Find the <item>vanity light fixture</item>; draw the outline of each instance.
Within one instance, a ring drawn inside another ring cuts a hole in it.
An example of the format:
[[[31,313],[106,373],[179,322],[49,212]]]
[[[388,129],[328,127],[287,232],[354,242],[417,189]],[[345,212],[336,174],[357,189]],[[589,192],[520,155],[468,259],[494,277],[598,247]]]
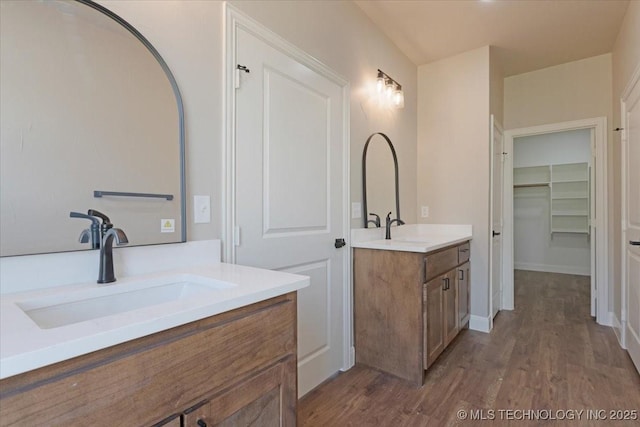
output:
[[[386,98],[386,101],[391,103],[395,108],[404,108],[404,94],[401,85],[382,70],[378,69],[376,85],[376,90],[380,96]]]

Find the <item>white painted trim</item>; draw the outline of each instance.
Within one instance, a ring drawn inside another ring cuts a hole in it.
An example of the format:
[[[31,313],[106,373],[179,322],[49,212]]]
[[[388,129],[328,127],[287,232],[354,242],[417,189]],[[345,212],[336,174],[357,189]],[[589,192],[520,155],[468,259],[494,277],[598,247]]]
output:
[[[596,256],[597,264],[596,268],[597,300],[596,320],[599,324],[610,326],[609,305],[609,258],[608,201],[607,121],[606,117],[594,118],[522,128],[505,131],[505,150],[509,153],[505,167],[504,192],[505,196],[504,213],[505,221],[504,234],[504,242],[510,242],[503,247],[503,264],[506,271],[512,271],[514,266],[513,253],[513,240],[514,236],[513,219],[513,139],[518,137],[566,131],[589,128],[594,130],[595,140],[596,183],[591,187],[595,189],[596,211],[592,218],[592,231],[595,227]],[[513,279],[512,273],[505,277],[503,300],[505,308],[514,306]]]
[[[519,270],[546,272],[566,274],[586,276],[590,276],[591,272],[589,268],[561,265],[552,265],[518,262],[514,262],[514,269]]]
[[[504,149],[507,154],[505,157],[503,179],[503,249],[502,255],[503,257],[503,295],[502,308],[505,310],[514,310],[514,242],[513,238],[514,234],[513,213],[513,136],[511,136],[510,131],[503,132],[504,144]]]
[[[621,133],[621,216],[621,260],[620,267],[621,289],[621,309],[620,334],[616,329],[616,334],[619,338],[622,348],[627,348],[627,312],[628,284],[626,278],[626,264],[627,238],[626,221],[627,223],[627,187],[626,183],[627,155],[627,134],[625,130],[627,128],[626,117],[626,101],[629,97],[636,84],[640,84],[640,64],[638,64],[631,78],[623,91],[620,99]]]
[[[342,103],[344,124],[342,137],[343,157],[342,171],[343,175],[343,226],[342,234],[348,244],[343,249],[343,314],[344,318],[343,329],[343,369],[347,370],[354,365],[351,350],[353,343],[353,304],[351,280],[352,257],[350,247],[350,124],[350,85],[348,81],[323,63],[273,32],[229,3],[225,1],[224,47],[225,45],[224,82],[225,114],[225,143],[223,149],[223,199],[226,205],[223,214],[222,240],[223,244],[223,261],[235,264],[236,252],[233,240],[236,213],[235,208],[235,125],[236,117],[235,74],[237,29],[241,28],[328,79],[342,88]]]
[[[626,346],[624,342],[624,327],[613,311],[608,314],[610,314],[610,322],[616,336],[618,340],[620,346],[624,349],[626,349]]]
[[[492,113],[490,116],[490,150],[490,198],[489,231],[488,229],[489,237],[489,299],[489,315],[492,316],[494,311],[493,304],[493,266],[494,262],[493,245],[494,217],[495,213],[493,207],[493,202],[495,195],[493,194],[494,174],[494,169],[495,165],[494,158],[494,133],[496,128],[502,135],[502,150],[504,153],[504,131],[500,123],[496,121],[495,117]],[[504,282],[503,265],[501,262],[501,274],[500,281],[502,285],[501,298],[504,293]],[[502,233],[502,228],[504,224],[504,194],[502,194],[503,199],[501,204],[503,217],[501,226],[499,232]],[[503,181],[504,179],[504,168],[505,162],[501,162]],[[503,252],[504,240],[502,240],[501,247],[501,253]],[[504,308],[501,300],[501,304],[500,310]],[[504,193],[504,184],[503,189],[502,193]],[[504,260],[504,255],[501,259]]]
[[[476,331],[488,333],[492,330],[492,319],[491,315],[485,317],[471,314],[469,322],[469,329]]]

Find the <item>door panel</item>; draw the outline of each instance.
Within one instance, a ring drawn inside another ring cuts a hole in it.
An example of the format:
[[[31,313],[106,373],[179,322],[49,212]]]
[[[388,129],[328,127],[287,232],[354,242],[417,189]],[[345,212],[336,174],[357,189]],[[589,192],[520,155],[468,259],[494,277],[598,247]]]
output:
[[[343,137],[344,133],[343,90],[341,86],[243,29],[237,28],[237,62],[249,69],[250,73],[241,73],[239,86],[236,90],[235,161],[235,212],[234,225],[239,228],[240,239],[235,248],[235,263],[308,275],[311,279],[311,285],[298,292],[298,350],[299,396],[303,395],[343,367],[344,343],[343,335],[344,253],[349,248],[335,249],[335,238],[344,237],[343,216]]]
[[[329,132],[330,118],[329,98],[314,91],[302,82],[288,77],[265,67],[264,78],[264,112],[265,120],[263,157],[264,171],[263,179],[264,187],[264,231],[266,235],[285,233],[303,233],[316,230],[327,231],[328,219],[328,200],[330,195],[328,179],[331,165],[328,161],[330,146]]]
[[[629,353],[637,368],[640,373],[640,188],[638,184],[640,180],[640,77],[635,84],[624,104],[626,111],[622,112],[625,119],[624,129],[626,140],[626,160],[624,181],[625,191],[625,203],[623,215],[625,232],[625,251],[624,255],[625,259],[626,303],[626,342]]]
[[[501,308],[502,304],[502,237],[503,215],[503,178],[504,174],[503,135],[502,128],[496,121],[493,115],[491,117],[491,138],[492,154],[491,171],[492,175],[491,190],[491,225],[492,229],[491,242],[491,268],[492,310],[491,314],[493,318]]]

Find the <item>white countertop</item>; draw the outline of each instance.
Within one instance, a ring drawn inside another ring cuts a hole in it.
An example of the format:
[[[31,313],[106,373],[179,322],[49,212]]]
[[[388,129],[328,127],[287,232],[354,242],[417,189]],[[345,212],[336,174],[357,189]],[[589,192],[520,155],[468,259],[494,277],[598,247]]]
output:
[[[171,328],[303,288],[309,285],[309,277],[237,265],[214,262],[208,265],[185,267],[159,273],[151,273],[125,277],[110,285],[99,285],[94,282],[63,286],[2,295],[0,302],[0,378],[5,378]],[[158,280],[169,275],[186,275],[196,275],[223,282],[224,286],[209,299],[196,296],[76,323],[49,329],[42,329],[16,304],[27,300],[43,297],[66,298],[76,292],[81,292],[97,288],[105,288],[134,286],[139,282]]]
[[[391,240],[386,240],[384,235],[385,231],[384,227],[380,228],[354,229],[351,235],[351,247],[358,248],[426,253],[472,239],[472,225],[434,224],[408,224],[391,228]]]

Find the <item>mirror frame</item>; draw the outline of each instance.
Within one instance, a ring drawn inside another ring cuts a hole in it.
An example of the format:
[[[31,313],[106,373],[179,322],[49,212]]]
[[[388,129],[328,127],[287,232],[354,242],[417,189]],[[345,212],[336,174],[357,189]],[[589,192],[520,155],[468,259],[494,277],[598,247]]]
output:
[[[368,217],[369,215],[367,205],[367,196],[366,173],[366,158],[369,145],[374,136],[379,135],[385,139],[388,144],[392,154],[394,163],[395,173],[395,202],[397,219],[401,221],[399,197],[399,176],[397,155],[394,147],[389,137],[385,134],[381,132],[376,132],[369,136],[366,142],[363,150],[362,163],[363,191],[363,196],[364,228],[368,228]]]
[[[148,40],[134,27],[125,20],[107,8],[90,0],[75,0],[76,2],[89,7],[101,13],[115,21],[127,30],[138,40],[143,44],[156,60],[162,69],[170,84],[175,97],[178,114],[179,152],[180,188],[181,198],[180,202],[181,228],[181,235],[178,243],[182,243],[187,241],[187,220],[186,211],[187,195],[186,190],[185,129],[183,100],[176,79],[166,63],[160,54]],[[153,242],[148,245],[153,245]]]

